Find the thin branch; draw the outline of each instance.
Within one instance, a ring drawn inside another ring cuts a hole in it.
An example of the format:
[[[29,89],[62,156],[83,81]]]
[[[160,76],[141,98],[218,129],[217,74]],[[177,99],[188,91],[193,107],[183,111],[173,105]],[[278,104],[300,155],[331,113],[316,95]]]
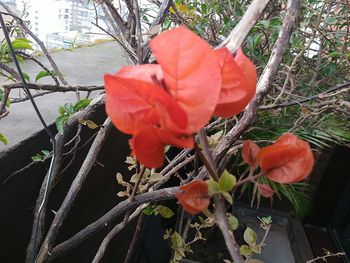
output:
[[[88,119],[104,102],[104,96],[100,96],[100,97],[93,101],[87,108],[72,115],[67,121],[64,131],[63,135],[57,133],[56,138],[57,146],[54,154],[56,154],[55,162],[53,163],[52,168],[51,182],[54,181],[56,176],[59,172],[62,164],[63,158],[63,149],[66,139],[69,130],[73,128],[77,124],[79,119]],[[52,184],[47,185],[49,174],[47,174],[44,179],[36,202],[36,206],[34,211],[34,215],[33,228],[30,241],[27,249],[26,262],[32,262],[32,260],[35,256],[38,248],[37,248],[36,244],[40,244],[43,237],[43,230],[46,214],[46,201],[45,203],[39,218],[38,212],[46,193],[48,197],[51,192],[52,188]]]
[[[346,90],[350,88],[350,82],[346,82],[346,83],[335,85],[337,86],[332,87],[321,93],[305,98],[298,100],[290,101],[279,104],[275,104],[264,106],[259,107],[259,110],[267,110],[271,109],[282,108],[291,106],[296,105],[300,105],[303,103],[311,101],[311,100],[320,99],[324,98],[325,96],[329,96],[329,93],[343,89]]]
[[[134,233],[133,238],[129,246],[126,257],[124,261],[124,263],[129,263],[133,255],[134,254],[132,254],[138,242],[141,232],[142,227],[144,222],[145,215],[144,213],[140,213],[136,228]]]
[[[251,29],[252,29],[259,19],[264,10],[270,1],[271,0],[254,0],[251,4],[238,24],[225,40],[217,47],[222,47],[224,46],[229,49],[231,53],[236,52],[237,48],[241,46],[248,35]]]
[[[5,71],[7,72],[14,78],[18,81],[21,81],[21,79],[19,75],[15,70],[1,62],[0,63],[0,69]]]
[[[226,246],[233,260],[233,262],[238,263],[244,263],[244,261],[241,255],[240,254],[240,249],[236,241],[234,236],[229,227],[226,214],[226,210],[224,201],[221,196],[216,196],[214,197],[215,201],[215,219],[216,223],[219,227],[225,240]]]
[[[29,55],[24,52],[18,51],[16,51],[16,55],[17,54],[25,58],[33,61],[38,64],[41,68],[47,72],[53,80],[58,87],[60,84],[57,78],[52,72],[52,71],[47,68],[44,64],[34,57],[33,57]]]
[[[103,126],[99,131],[83,163],[68,192],[61,206],[57,212],[49,230],[40,250],[38,254],[36,262],[46,262],[47,257],[49,252],[52,248],[54,244],[55,239],[61,226],[72,206],[74,201],[86,178],[90,170],[94,164],[97,158],[99,152],[102,147],[104,141],[112,126],[111,120],[108,117]]]
[[[92,91],[103,90],[105,86],[101,85],[81,86],[80,85],[74,86],[59,86],[55,85],[45,84],[27,83],[28,88],[34,90],[44,90],[56,92],[69,92],[78,90],[81,91]],[[13,89],[23,88],[21,87],[24,86],[20,83],[14,83],[12,84],[7,84],[3,85],[4,88]]]
[[[119,217],[123,215],[128,211],[144,203],[161,201],[175,198],[175,193],[180,190],[177,186],[149,192],[135,196],[134,202],[128,199],[121,202],[99,219],[89,225],[69,239],[58,245],[52,250],[50,255],[49,260],[53,260],[58,257],[71,251],[80,244],[86,240],[90,238],[96,233],[101,231],[107,227],[115,221]]]

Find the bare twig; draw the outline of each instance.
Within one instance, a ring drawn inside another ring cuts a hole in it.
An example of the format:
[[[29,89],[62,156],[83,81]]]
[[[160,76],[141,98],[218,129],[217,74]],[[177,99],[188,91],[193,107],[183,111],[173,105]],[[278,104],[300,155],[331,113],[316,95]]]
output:
[[[52,248],[56,237],[60,228],[70,209],[77,195],[83,184],[83,183],[95,161],[105,139],[105,135],[108,134],[112,127],[111,119],[107,119],[95,139],[77,175],[72,183],[71,187],[68,192],[60,208],[57,212],[49,230],[40,250],[37,257],[36,262],[45,262],[49,252]]]
[[[320,260],[321,260],[325,262],[327,262],[327,260],[326,259],[330,257],[339,257],[347,255],[343,252],[333,253],[324,249],[325,251],[325,255],[317,257],[311,260],[306,261],[306,263],[311,263],[316,262]]]
[[[216,223],[219,227],[222,233],[228,250],[231,256],[231,257],[235,263],[243,263],[244,261],[240,254],[240,249],[236,241],[234,236],[229,227],[227,220],[225,205],[224,201],[220,195],[214,197],[215,201],[215,219]]]
[[[221,43],[218,47],[222,47],[224,46],[229,49],[231,53],[235,52],[242,44],[248,35],[250,31],[257,22],[266,7],[271,0],[254,0],[251,4],[238,24],[226,39],[226,40]]]
[[[34,90],[44,90],[56,92],[69,92],[78,90],[81,91],[92,91],[103,90],[105,86],[101,85],[82,86],[76,85],[78,86],[61,86],[45,84],[27,83],[28,88]],[[12,84],[5,84],[3,88],[14,89],[22,88],[23,85],[20,83],[14,83]]]
[[[73,250],[77,246],[87,239],[91,237],[96,233],[101,231],[113,223],[116,219],[132,209],[139,206],[141,204],[171,199],[175,198],[175,193],[179,190],[178,186],[149,192],[135,196],[134,202],[128,199],[121,202],[113,208],[107,213],[99,219],[94,222],[86,227],[75,235],[69,239],[58,245],[52,250],[50,255],[49,260],[54,259],[60,256]]]
[[[129,263],[131,259],[133,254],[132,253],[134,250],[139,239],[140,235],[144,220],[145,215],[144,213],[140,213],[136,228],[134,234],[133,238],[128,249],[128,251],[126,257],[124,261],[124,263]]]
[[[85,109],[74,114],[67,120],[65,127],[65,131],[62,136],[61,134],[56,134],[56,139],[57,145],[54,153],[57,157],[52,165],[52,169],[51,182],[54,181],[56,176],[59,172],[62,164],[63,156],[63,149],[66,139],[66,135],[68,134],[68,130],[72,129],[77,124],[79,119],[88,119],[104,102],[104,96],[97,99]],[[27,250],[26,262],[32,262],[32,260],[35,256],[38,248],[33,244],[40,244],[42,239],[43,232],[42,232],[44,225],[45,220],[46,202],[43,205],[42,211],[39,217],[37,212],[42,204],[45,196],[49,196],[52,189],[52,184],[48,185],[49,173],[45,177],[41,187],[34,212],[35,217],[34,218],[32,235]],[[37,230],[33,228],[38,228],[38,232]]]

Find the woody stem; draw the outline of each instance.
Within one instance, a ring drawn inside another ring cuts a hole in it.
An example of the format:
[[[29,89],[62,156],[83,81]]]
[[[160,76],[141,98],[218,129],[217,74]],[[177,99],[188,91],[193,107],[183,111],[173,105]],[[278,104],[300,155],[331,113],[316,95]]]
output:
[[[205,129],[201,129],[198,133],[200,143],[202,147],[203,151],[203,153],[197,144],[195,144],[195,150],[198,155],[203,163],[207,169],[211,177],[216,181],[220,180],[219,179],[218,172],[217,174],[216,166],[211,153],[210,148],[205,131],[203,130]]]
[[[134,201],[134,198],[136,194],[138,189],[143,176],[146,169],[147,168],[143,167],[142,168],[139,174],[138,178],[136,182],[132,193],[130,197],[130,201]]]

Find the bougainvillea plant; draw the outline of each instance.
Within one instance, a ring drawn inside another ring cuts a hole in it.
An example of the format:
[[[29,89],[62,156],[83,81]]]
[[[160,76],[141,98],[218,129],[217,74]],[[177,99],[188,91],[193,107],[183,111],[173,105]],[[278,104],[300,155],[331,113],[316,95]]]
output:
[[[193,134],[205,126],[213,115],[221,117],[227,117],[235,115],[243,110],[255,94],[256,78],[255,65],[239,50],[234,58],[226,48],[214,50],[203,40],[184,26],[180,26],[156,37],[149,44],[157,60],[158,64],[132,66],[124,67],[114,75],[105,75],[106,103],[106,110],[114,125],[121,131],[132,135],[130,142],[132,150],[138,161],[149,168],[160,167],[164,161],[164,145],[192,148],[194,143]]]
[[[238,114],[245,108],[255,94],[257,74],[254,64],[239,49],[234,56],[225,48],[213,49],[203,40],[184,26],[180,26],[159,35],[150,42],[150,46],[158,64],[141,65],[124,67],[113,75],[105,74],[106,104],[106,110],[113,123],[120,131],[132,135],[130,142],[132,153],[138,161],[148,168],[157,168],[163,165],[164,159],[164,146],[171,145],[183,148],[194,148],[194,134],[205,126],[213,116],[227,118]],[[280,137],[274,144],[261,149],[253,141],[246,141],[243,146],[242,155],[245,162],[255,169],[259,166],[261,171],[258,175],[266,175],[269,179],[281,183],[290,183],[305,179],[311,171],[313,164],[313,158],[309,144],[299,139],[294,135],[287,133]],[[208,183],[201,180],[195,180],[181,187],[176,196],[183,208],[192,215],[206,210],[211,200],[208,191]],[[227,175],[217,182],[211,180],[210,187],[211,195],[219,193],[224,195],[225,199],[230,200],[228,192],[232,190],[236,181],[233,175]],[[258,188],[263,196],[268,197],[273,195],[273,191],[266,185],[258,184]]]

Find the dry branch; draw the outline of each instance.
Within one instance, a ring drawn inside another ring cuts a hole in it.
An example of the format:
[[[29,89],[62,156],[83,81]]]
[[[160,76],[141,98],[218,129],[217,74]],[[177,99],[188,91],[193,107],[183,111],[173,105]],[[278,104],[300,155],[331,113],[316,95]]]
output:
[[[104,124],[102,128],[100,128],[99,132],[90,148],[90,149],[77,175],[72,183],[71,187],[68,192],[61,206],[57,212],[45,239],[39,252],[37,258],[36,262],[46,262],[46,257],[48,256],[48,252],[53,248],[54,242],[59,230],[72,206],[76,197],[84,182],[89,172],[94,164],[101,149],[106,136],[109,132],[113,126],[110,120],[111,119],[107,119]]]

